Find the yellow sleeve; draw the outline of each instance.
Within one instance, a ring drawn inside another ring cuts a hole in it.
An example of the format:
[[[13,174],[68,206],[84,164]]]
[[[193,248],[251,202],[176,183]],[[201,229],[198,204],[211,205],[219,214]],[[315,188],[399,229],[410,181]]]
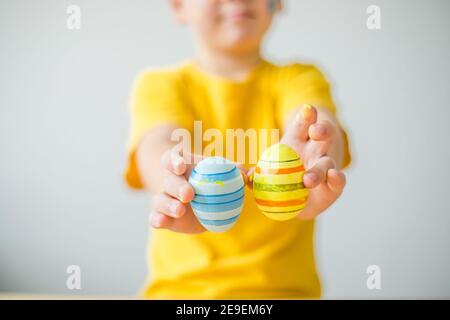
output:
[[[192,113],[182,99],[182,93],[181,82],[178,78],[178,74],[174,71],[164,70],[158,71],[148,71],[142,74],[138,77],[131,94],[129,111],[131,120],[129,134],[127,151],[128,155],[124,176],[125,181],[131,188],[142,189],[143,185],[139,173],[136,161],[136,149],[142,137],[151,129],[157,126],[167,124],[173,124],[180,127],[187,128],[192,124]]]
[[[315,106],[325,108],[331,112],[339,120],[336,107],[333,101],[329,84],[319,69],[312,65],[293,64],[286,67],[281,78],[279,86],[279,102],[277,111],[278,123],[282,126],[293,109],[305,103]],[[351,155],[349,142],[347,133],[340,122],[344,135],[344,155],[343,168],[348,167],[351,162]]]

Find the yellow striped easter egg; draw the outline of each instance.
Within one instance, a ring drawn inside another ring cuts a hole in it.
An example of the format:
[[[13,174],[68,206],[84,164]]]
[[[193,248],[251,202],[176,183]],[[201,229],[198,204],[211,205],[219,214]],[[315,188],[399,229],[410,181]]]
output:
[[[264,151],[257,165],[254,175],[254,182],[253,187],[255,200],[260,210],[268,217],[275,220],[282,221],[291,219],[298,215],[304,207],[308,196],[309,191],[303,184],[303,176],[305,172],[302,161],[297,153],[290,147],[284,144],[279,143],[271,146]]]

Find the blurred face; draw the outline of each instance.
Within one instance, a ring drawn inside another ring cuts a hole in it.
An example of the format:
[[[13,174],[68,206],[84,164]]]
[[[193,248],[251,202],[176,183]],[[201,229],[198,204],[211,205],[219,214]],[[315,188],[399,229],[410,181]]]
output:
[[[202,45],[217,49],[233,52],[243,52],[258,48],[262,40],[265,33],[271,24],[274,13],[282,8],[279,0],[172,0],[172,6],[178,21],[191,25],[197,41]]]

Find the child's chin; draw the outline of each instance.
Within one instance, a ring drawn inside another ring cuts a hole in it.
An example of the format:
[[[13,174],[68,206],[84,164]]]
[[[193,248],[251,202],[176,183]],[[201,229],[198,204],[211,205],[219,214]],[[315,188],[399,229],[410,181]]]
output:
[[[238,32],[240,33],[235,32],[237,33],[230,34],[223,43],[223,47],[224,47],[230,50],[235,49],[237,50],[246,48],[251,47],[258,43],[259,42],[259,38],[254,36],[254,35],[249,32]]]

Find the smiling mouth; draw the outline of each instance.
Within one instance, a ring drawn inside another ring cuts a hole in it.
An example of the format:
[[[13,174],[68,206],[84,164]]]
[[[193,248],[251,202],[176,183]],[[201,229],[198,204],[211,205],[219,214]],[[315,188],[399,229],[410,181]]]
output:
[[[252,12],[246,11],[239,11],[241,12],[236,12],[229,15],[229,17],[234,18],[251,18],[253,17],[251,13]]]
[[[245,10],[241,10],[241,11],[230,12],[230,13],[224,15],[225,20],[234,21],[242,21],[252,19],[254,19],[254,15],[249,11]]]

